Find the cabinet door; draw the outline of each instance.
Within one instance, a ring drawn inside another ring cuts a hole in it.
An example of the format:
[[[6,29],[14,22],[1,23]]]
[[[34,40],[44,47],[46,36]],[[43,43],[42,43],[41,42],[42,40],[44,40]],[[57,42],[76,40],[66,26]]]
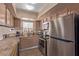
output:
[[[10,15],[10,24],[13,28],[14,26],[14,19],[12,15]]]
[[[11,21],[10,17],[10,13],[8,9],[7,10],[7,16],[6,14],[7,18],[7,25],[10,26],[10,21]]]
[[[14,20],[14,25],[16,29],[20,29],[21,21],[20,19],[16,18]]]
[[[74,56],[75,54],[75,44],[71,42],[66,42],[59,40],[57,40],[57,44],[58,48],[57,46],[58,52],[58,56]]]
[[[5,10],[6,12],[5,5],[3,3],[0,3],[0,25],[5,25]]]

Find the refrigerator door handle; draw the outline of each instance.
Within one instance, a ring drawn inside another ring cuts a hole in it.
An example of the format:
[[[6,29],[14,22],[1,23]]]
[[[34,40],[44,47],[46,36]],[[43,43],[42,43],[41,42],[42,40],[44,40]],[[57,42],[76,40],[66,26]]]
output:
[[[73,41],[68,40],[55,37],[51,36],[51,38],[53,38],[57,40],[60,40],[66,42],[72,42],[73,44]]]

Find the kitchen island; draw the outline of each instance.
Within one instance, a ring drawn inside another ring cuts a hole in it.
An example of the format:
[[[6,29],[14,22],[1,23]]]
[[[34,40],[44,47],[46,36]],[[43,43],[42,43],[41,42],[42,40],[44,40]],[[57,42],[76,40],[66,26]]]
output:
[[[2,40],[0,40],[0,56],[17,56],[18,54],[19,48],[18,50],[19,38],[17,37],[8,37],[10,38],[6,38]]]

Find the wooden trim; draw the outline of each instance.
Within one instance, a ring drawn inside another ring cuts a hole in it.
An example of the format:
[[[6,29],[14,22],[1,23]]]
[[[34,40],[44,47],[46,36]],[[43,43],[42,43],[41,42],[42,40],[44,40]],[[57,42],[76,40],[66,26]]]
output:
[[[5,26],[7,23],[7,7],[5,5]]]

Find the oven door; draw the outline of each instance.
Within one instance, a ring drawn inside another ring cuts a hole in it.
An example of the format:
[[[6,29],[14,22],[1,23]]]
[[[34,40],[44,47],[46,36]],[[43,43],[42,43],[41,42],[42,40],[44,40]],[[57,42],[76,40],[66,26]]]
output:
[[[47,41],[44,39],[40,38],[39,41],[39,49],[42,54],[46,56],[47,54]]]

